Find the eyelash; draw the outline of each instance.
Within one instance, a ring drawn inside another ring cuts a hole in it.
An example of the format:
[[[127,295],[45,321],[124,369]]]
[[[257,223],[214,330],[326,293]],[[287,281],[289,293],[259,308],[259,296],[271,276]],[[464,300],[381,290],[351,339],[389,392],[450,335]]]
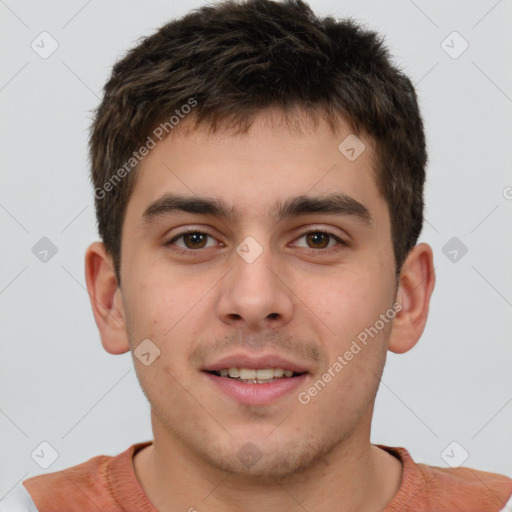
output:
[[[307,231],[300,235],[297,239],[299,239],[309,234],[323,233],[335,239],[338,243],[338,245],[325,249],[316,249],[308,248],[313,253],[317,253],[330,254],[338,251],[349,244],[333,233],[322,228],[316,228],[311,230]],[[206,235],[214,238],[212,234],[195,229],[189,229],[179,233],[165,243],[164,246],[170,246],[177,240],[188,234],[196,233]],[[197,252],[205,248],[195,249],[184,249],[179,247],[172,249],[179,254],[185,254]]]

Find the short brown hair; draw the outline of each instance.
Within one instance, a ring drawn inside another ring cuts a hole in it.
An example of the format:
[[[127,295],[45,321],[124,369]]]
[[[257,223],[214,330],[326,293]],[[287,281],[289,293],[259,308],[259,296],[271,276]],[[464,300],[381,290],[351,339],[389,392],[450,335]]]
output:
[[[351,19],[336,20],[331,17],[319,18],[302,0],[286,0],[281,3],[268,0],[248,0],[244,2],[227,1],[202,7],[164,25],[155,33],[145,38],[114,65],[111,76],[105,86],[103,99],[95,114],[89,142],[92,180],[95,190],[95,204],[99,233],[113,262],[119,286],[121,234],[127,204],[133,189],[136,169],[142,151],[159,125],[172,128],[172,118],[185,111],[184,105],[193,106],[194,126],[207,125],[213,130],[221,123],[236,131],[246,131],[263,108],[277,108],[286,113],[301,110],[315,119],[319,115],[335,128],[337,119],[344,118],[356,135],[366,134],[375,145],[374,166],[378,188],[388,203],[397,275],[408,252],[415,245],[423,224],[423,190],[427,158],[423,126],[415,91],[409,79],[392,63],[387,49],[377,33],[364,29]]]

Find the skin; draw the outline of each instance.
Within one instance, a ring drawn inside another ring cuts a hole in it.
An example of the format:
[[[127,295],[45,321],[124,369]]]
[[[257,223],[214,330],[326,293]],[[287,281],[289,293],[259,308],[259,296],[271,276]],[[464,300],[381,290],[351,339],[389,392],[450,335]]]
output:
[[[182,128],[157,145],[141,163],[136,184],[128,205],[122,231],[121,288],[117,285],[112,263],[101,242],[92,243],[86,251],[86,281],[103,346],[111,355],[133,351],[147,337],[160,349],[160,356],[148,367],[133,357],[139,382],[150,403],[154,443],[134,456],[135,473],[148,497],[159,510],[259,511],[268,507],[288,511],[311,510],[382,511],[399,490],[403,468],[398,459],[370,443],[370,430],[375,398],[388,349],[398,354],[411,350],[423,332],[435,280],[431,247],[422,242],[411,250],[401,270],[397,288],[388,207],[377,187],[371,164],[372,142],[362,137],[367,149],[352,163],[337,148],[351,130],[343,121],[334,134],[322,120],[317,126],[303,122],[302,133],[286,125],[274,111],[260,113],[248,133],[239,135],[223,130],[211,134],[202,127],[187,133]],[[258,355],[277,353],[306,365],[310,371],[301,392],[308,389],[349,347],[358,334],[374,324],[396,302],[403,309],[306,405],[300,404],[294,391],[269,405],[242,405],[217,390],[199,369],[207,362],[237,351]],[[316,213],[293,217],[276,224],[266,217],[275,202],[303,194],[322,195],[338,191],[361,202],[371,214],[371,224],[351,215]],[[241,216],[234,224],[208,215],[174,212],[144,228],[141,217],[147,206],[165,192],[220,198],[234,206]],[[250,235],[262,246],[263,253],[250,265],[236,253],[237,246]],[[189,226],[212,235],[202,245],[183,237],[167,247],[165,243]],[[256,446],[262,458],[249,468],[236,455],[249,442]],[[349,243],[339,246],[333,238],[315,241],[304,235],[320,226]],[[179,255],[172,248],[189,248],[189,254]],[[327,254],[325,245],[341,249]]]

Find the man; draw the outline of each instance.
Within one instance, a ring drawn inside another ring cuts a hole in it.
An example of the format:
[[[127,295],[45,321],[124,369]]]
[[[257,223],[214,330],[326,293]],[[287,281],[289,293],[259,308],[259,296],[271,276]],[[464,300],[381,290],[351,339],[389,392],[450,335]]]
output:
[[[92,243],[86,252],[86,281],[103,346],[112,355],[131,351],[140,384],[150,403],[154,441],[135,444],[115,457],[99,456],[72,468],[27,479],[14,510],[61,511],[220,511],[273,509],[291,511],[500,511],[512,506],[512,478],[463,467],[446,469],[415,463],[405,448],[370,444],[370,432],[374,403],[388,350],[399,354],[411,349],[423,333],[435,280],[431,247],[416,243],[422,227],[426,153],[423,126],[411,81],[392,65],[380,38],[350,21],[317,18],[304,2],[253,1],[206,6],[166,25],[135,47],[115,66],[93,124],[90,145],[100,242]]]

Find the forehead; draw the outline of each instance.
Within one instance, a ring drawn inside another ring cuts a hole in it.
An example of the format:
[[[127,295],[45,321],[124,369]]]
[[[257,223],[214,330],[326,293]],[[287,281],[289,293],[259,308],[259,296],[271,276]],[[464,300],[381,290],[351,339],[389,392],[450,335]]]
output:
[[[208,128],[200,126],[196,129],[177,130],[155,146],[139,165],[135,182],[128,208],[142,225],[167,212],[180,210],[216,216],[230,223],[239,223],[245,218],[251,220],[261,215],[265,222],[277,222],[286,217],[314,211],[352,214],[371,222],[377,210],[385,204],[378,191],[372,164],[373,154],[373,142],[360,136],[356,140],[348,125],[341,123],[339,129],[335,132],[324,122],[302,126],[299,130],[286,124],[282,119],[262,115],[257,117],[246,134],[220,129],[213,133]],[[360,153],[355,159],[347,157],[347,143]]]

